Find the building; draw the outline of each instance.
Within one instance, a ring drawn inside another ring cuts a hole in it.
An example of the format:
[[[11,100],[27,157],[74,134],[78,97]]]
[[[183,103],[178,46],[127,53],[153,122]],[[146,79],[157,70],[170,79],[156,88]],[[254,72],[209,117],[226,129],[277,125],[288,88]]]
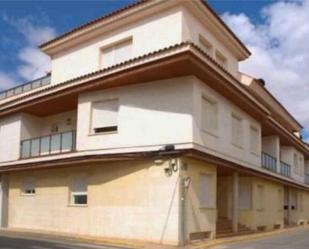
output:
[[[250,52],[206,3],[200,0],[151,0],[138,2],[66,33],[40,47],[52,60],[51,75],[0,93],[0,163],[1,185],[1,224],[3,228],[36,230],[148,241],[179,246],[200,238],[212,238],[263,230],[279,229],[285,226],[302,225],[309,223],[309,149],[300,137],[301,126],[267,90],[263,81],[240,73],[237,65],[250,56]]]

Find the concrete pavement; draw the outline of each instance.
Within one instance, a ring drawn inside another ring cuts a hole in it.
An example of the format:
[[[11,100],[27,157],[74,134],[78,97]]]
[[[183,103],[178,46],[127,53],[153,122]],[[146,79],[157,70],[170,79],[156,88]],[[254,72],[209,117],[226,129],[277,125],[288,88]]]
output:
[[[309,249],[309,231],[308,227],[303,229],[299,229],[291,231],[276,235],[266,237],[248,242],[239,242],[230,244],[220,245],[212,247],[212,249]]]

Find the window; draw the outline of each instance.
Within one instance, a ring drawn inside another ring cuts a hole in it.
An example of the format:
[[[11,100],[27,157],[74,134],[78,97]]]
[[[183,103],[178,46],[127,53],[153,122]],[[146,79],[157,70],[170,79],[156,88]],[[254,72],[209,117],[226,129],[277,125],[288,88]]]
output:
[[[209,100],[204,97],[202,99],[202,128],[204,131],[209,132],[215,135],[217,135],[218,131],[218,105],[216,102]]]
[[[221,52],[217,51],[216,52],[216,60],[223,68],[228,69],[228,63],[227,59]]]
[[[205,174],[200,174],[200,180],[199,197],[200,207],[203,208],[213,208],[215,207],[214,200],[215,199],[214,194],[214,185],[213,187],[214,181],[214,177],[213,175]]]
[[[257,201],[256,205],[256,209],[259,210],[263,210],[264,208],[264,186],[260,185],[258,185],[257,188],[257,194],[256,203]]]
[[[211,56],[213,56],[213,47],[209,41],[204,37],[200,35],[199,38],[199,44],[202,50],[206,53]]]
[[[296,153],[294,153],[293,161],[294,167],[294,172],[295,174],[299,174],[299,173],[298,158]]]
[[[243,145],[243,135],[242,120],[241,118],[233,114],[232,115],[232,129],[231,133],[232,143],[233,144],[239,147],[242,147]]]
[[[299,193],[298,198],[298,203],[299,211],[302,212],[303,210],[303,194],[301,193]]]
[[[278,211],[281,211],[283,208],[284,204],[283,197],[283,193],[282,189],[278,189]]]
[[[304,174],[304,165],[302,156],[299,156],[299,173],[302,177]]]
[[[28,179],[24,181],[22,185],[22,189],[21,191],[22,195],[35,195],[36,191],[35,192],[35,187],[34,180],[32,179]]]
[[[293,210],[297,210],[298,208],[298,202],[297,193],[296,191],[292,191],[291,196],[291,209]]]
[[[128,39],[126,40],[107,47],[101,49],[100,62],[101,69],[102,68],[106,68],[111,66],[125,61],[132,58],[132,39]]]
[[[118,130],[118,111],[119,107],[118,100],[107,100],[109,101],[97,102],[93,103],[92,107],[92,111],[91,132],[95,134],[107,132],[113,132]]]
[[[75,179],[74,178],[71,188],[71,204],[74,205],[85,205],[89,202],[88,201],[87,185],[85,177],[79,177]]]
[[[259,153],[259,132],[257,128],[253,126],[250,126],[250,151],[253,153]]]
[[[247,182],[240,181],[239,188],[239,208],[245,210],[251,209],[252,198],[251,193],[251,184]]]

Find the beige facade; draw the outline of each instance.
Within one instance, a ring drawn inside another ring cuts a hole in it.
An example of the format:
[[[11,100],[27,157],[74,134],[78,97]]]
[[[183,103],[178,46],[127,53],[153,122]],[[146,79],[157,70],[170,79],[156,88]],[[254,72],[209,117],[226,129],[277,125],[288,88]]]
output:
[[[279,229],[288,226],[309,224],[309,149],[299,136],[302,127],[266,89],[262,81],[238,72],[238,63],[249,57],[250,53],[204,1],[151,0],[144,1],[79,28],[41,46],[42,51],[52,58],[52,74],[18,88],[0,93],[0,218],[2,227],[38,230],[92,236],[138,240],[175,245],[182,245],[198,239],[210,239],[263,230]]]

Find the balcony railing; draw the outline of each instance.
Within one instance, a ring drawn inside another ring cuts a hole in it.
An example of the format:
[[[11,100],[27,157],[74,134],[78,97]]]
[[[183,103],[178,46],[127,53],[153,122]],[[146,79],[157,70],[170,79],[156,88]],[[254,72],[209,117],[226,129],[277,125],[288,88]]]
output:
[[[280,163],[280,174],[287,177],[291,177],[291,166],[288,164],[282,161]]]
[[[305,183],[305,184],[309,185],[309,173],[305,173],[304,177]]]
[[[262,167],[273,172],[277,172],[277,159],[274,157],[264,152],[262,152]]]
[[[21,159],[36,157],[49,155],[53,154],[57,154],[71,152],[75,150],[76,144],[75,131],[69,131],[67,132],[59,133],[41,137],[29,139],[21,141],[21,145],[20,156]]]
[[[28,91],[38,88],[43,86],[48,85],[51,83],[51,76],[49,75],[44,77],[43,77],[33,81],[27,83],[22,85],[17,86],[13,88],[0,92],[0,100],[21,94]]]

